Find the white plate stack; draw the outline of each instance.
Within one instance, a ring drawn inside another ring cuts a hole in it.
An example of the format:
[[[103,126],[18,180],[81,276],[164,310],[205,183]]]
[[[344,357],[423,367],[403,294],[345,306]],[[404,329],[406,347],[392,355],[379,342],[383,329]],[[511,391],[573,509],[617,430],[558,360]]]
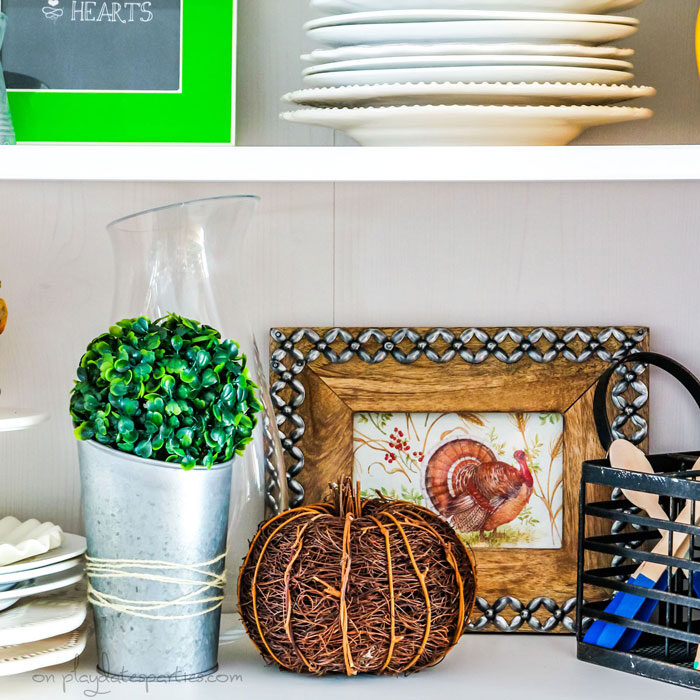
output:
[[[87,610],[84,593],[78,594],[69,590],[84,578],[85,537],[64,533],[52,523],[41,524],[34,520],[23,522],[9,516],[0,520],[0,612],[0,677],[60,664],[74,659],[83,651],[86,641],[84,623]]]
[[[345,131],[363,145],[565,145],[590,126],[650,118],[651,110],[618,105],[631,99],[655,95],[654,88],[629,85],[633,77],[632,50],[609,45],[637,32],[638,19],[608,14],[637,6],[642,0],[408,0],[311,0],[311,6],[324,15],[304,25],[308,36],[323,46],[301,57],[309,66],[302,71],[305,88],[285,95],[283,100],[303,108],[282,114],[287,121],[330,127]]]

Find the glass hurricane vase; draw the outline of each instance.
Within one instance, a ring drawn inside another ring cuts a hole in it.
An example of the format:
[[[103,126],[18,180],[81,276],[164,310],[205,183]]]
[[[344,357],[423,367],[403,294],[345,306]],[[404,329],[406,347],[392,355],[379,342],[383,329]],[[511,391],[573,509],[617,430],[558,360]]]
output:
[[[255,429],[254,441],[234,464],[229,525],[227,564],[228,579],[225,611],[234,611],[238,569],[258,525],[266,516],[288,508],[283,454],[267,387],[266,364],[260,356],[253,330],[255,326],[251,317],[255,292],[250,286],[261,280],[250,267],[247,234],[259,200],[253,195],[239,195],[184,202],[139,213],[115,221],[108,225],[115,258],[116,283],[110,323],[143,315],[155,320],[171,312],[199,321],[220,330],[224,338],[233,338],[247,356],[251,377],[258,386],[264,410]],[[222,634],[231,641],[244,633],[239,624]]]

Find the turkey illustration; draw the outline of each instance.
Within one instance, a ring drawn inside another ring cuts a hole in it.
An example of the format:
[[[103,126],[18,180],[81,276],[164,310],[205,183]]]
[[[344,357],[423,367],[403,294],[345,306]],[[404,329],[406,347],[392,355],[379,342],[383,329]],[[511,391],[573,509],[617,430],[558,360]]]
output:
[[[499,527],[515,520],[528,503],[533,491],[533,476],[528,466],[525,451],[516,451],[513,456],[519,468],[498,460],[492,450],[476,440],[463,438],[450,440],[439,445],[428,458],[424,474],[425,493],[435,510],[461,533],[493,531]]]

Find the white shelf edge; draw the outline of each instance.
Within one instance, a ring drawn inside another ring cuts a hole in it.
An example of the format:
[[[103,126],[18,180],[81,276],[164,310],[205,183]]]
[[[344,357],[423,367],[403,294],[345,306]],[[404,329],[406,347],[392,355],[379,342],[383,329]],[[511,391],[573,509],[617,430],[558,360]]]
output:
[[[295,181],[303,182],[399,181],[471,181],[476,182],[565,181],[700,180],[700,145],[525,147],[465,147],[461,148],[419,147],[379,148],[325,147],[252,147],[189,145],[24,145],[0,147],[0,180],[97,181],[200,181],[223,182]]]

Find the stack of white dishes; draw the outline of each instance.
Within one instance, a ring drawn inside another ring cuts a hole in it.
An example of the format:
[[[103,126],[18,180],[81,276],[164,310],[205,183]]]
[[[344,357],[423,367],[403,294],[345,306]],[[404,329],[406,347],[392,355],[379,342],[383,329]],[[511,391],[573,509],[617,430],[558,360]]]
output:
[[[77,657],[85,647],[85,630],[82,626],[86,616],[85,596],[75,597],[75,593],[63,593],[46,597],[49,593],[68,590],[83,579],[86,542],[82,536],[64,533],[52,523],[42,524],[35,520],[22,523],[11,517],[0,519],[0,598],[0,677],[63,663]]]
[[[304,89],[284,95],[283,100],[303,108],[282,114],[285,120],[341,129],[364,145],[564,145],[590,126],[650,118],[651,110],[618,105],[631,99],[655,95],[654,88],[629,85],[633,77],[632,50],[608,44],[635,34],[639,20],[604,13],[629,9],[643,0],[432,0],[311,0],[311,6],[325,16],[305,24],[307,36],[324,46],[301,57],[309,66],[303,70]]]

